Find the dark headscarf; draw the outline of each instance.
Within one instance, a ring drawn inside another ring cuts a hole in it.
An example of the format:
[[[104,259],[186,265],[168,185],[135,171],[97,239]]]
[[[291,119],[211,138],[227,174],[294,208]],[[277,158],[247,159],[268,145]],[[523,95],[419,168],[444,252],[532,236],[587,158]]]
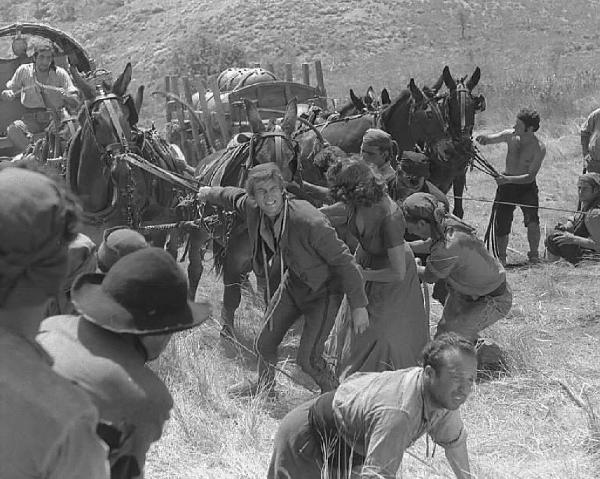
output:
[[[0,172],[0,306],[4,305],[8,296],[13,292],[22,292],[15,301],[15,305],[37,304],[58,293],[67,269],[67,244],[65,240],[68,226],[67,202],[57,185],[49,178],[42,174],[19,168],[6,168]]]
[[[436,199],[432,194],[419,192],[411,195],[406,198],[402,205],[404,215],[408,221],[422,219],[430,223],[437,232],[441,236],[445,230],[446,226],[452,226],[472,235],[476,229],[469,225],[458,218],[446,212],[446,208],[444,204]]]
[[[425,154],[412,151],[404,151],[401,156],[400,165],[401,170],[407,174],[420,177],[429,178],[430,174],[430,163],[429,159]]]

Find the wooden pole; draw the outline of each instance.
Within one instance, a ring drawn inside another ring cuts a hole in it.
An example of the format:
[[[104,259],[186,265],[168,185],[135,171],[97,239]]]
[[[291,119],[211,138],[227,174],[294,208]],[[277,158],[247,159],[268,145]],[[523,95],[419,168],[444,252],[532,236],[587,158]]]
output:
[[[169,123],[172,121],[172,113],[170,107],[169,99],[167,98],[166,97],[165,104],[165,114],[166,122]],[[169,93],[171,91],[170,82],[170,78],[168,75],[164,77],[164,84],[165,92]]]
[[[229,140],[231,135],[230,131],[229,126],[226,119],[223,105],[221,101],[219,87],[215,78],[211,84],[211,88],[213,92],[213,98],[215,106],[215,110],[221,133],[221,137],[223,141],[223,146],[226,146]]]
[[[180,142],[179,147],[183,150],[184,146],[185,132],[185,118],[182,106],[171,99],[172,104],[173,103],[180,130]],[[173,94],[180,98],[179,82],[179,78],[176,76],[171,76],[171,86]]]
[[[317,85],[320,91],[321,95],[321,96],[326,97],[326,90],[325,88],[323,74],[321,61],[317,59],[314,63],[315,67],[315,71],[316,75]]]
[[[310,73],[309,64],[307,63],[302,63],[301,68],[302,66],[302,82],[306,85],[310,85]]]
[[[199,96],[199,103],[201,110],[199,113],[204,124],[204,132],[206,140],[208,146],[214,150],[216,150],[216,143],[213,134],[213,129],[210,112],[208,109],[208,105],[206,99],[206,91],[204,85],[202,81],[199,77],[196,77],[194,82]]]
[[[197,156],[195,157],[198,161],[204,157],[202,145],[200,138],[200,134],[199,127],[191,118],[194,112],[188,112],[188,116],[190,117],[190,124],[193,140],[194,149]],[[183,84],[184,96],[185,100],[189,105],[193,106],[192,93],[190,81],[188,77],[183,77],[182,80]],[[197,161],[194,161],[192,166],[196,167],[198,163]]]
[[[290,63],[286,63],[285,66],[285,81],[289,82],[293,82],[293,77],[292,64]]]

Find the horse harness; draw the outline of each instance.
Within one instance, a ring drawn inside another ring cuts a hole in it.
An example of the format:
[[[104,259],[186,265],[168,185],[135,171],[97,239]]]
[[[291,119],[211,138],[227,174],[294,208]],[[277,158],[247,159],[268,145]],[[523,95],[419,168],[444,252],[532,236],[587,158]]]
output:
[[[123,160],[128,164],[127,185],[119,194],[114,194],[108,211],[113,210],[120,197],[124,202],[124,214],[127,218],[128,227],[138,228],[141,222],[140,212],[133,210],[134,201],[135,181],[131,174],[131,166],[139,168],[155,177],[186,190],[196,192],[198,187],[195,182],[185,179],[174,173],[157,166],[132,151],[136,143],[129,140],[120,123],[118,115],[111,100],[116,100],[125,104],[132,101],[130,96],[120,98],[112,93],[103,93],[92,101],[87,101],[84,110],[85,120],[82,124],[82,128],[88,128],[96,148],[100,153],[100,159],[111,171],[115,160]],[[111,126],[119,141],[108,145],[104,147],[98,143],[92,124],[91,111],[94,106],[100,102],[104,103],[110,118]],[[112,186],[116,193],[120,187],[111,173]],[[132,119],[136,122],[137,118]]]
[[[247,159],[240,173],[239,184],[242,186],[247,178],[248,170],[255,166],[255,159],[264,142],[259,143],[260,140],[264,140],[268,138],[273,138],[275,145],[275,163],[282,169],[284,157],[283,146],[285,143],[293,153],[293,157],[288,162],[288,166],[295,163],[295,170],[290,169],[293,176],[298,176],[301,180],[302,170],[301,162],[298,161],[300,150],[298,142],[285,134],[278,125],[276,131],[264,131],[253,133],[249,140],[248,145],[249,150]]]

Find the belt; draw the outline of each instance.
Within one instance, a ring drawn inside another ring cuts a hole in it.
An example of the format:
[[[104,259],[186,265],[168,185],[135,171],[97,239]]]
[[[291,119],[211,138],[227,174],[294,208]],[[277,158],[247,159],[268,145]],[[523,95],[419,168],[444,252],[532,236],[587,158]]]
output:
[[[339,432],[334,418],[332,405],[334,397],[335,391],[331,391],[318,397],[309,409],[308,417],[311,428],[313,432],[313,438],[320,444],[326,444],[328,447],[320,449],[329,452],[328,456],[322,459],[329,464],[330,470],[340,470],[344,473],[349,464],[355,466],[364,464],[364,457],[356,452],[344,439]],[[335,444],[335,448],[331,447]]]

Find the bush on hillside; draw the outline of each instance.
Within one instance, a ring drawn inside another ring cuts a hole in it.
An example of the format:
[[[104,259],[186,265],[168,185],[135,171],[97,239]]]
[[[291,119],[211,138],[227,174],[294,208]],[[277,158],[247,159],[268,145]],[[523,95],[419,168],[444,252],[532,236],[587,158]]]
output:
[[[215,75],[228,68],[233,67],[246,66],[246,52],[241,48],[235,45],[225,42],[219,41],[210,37],[193,33],[194,34],[185,37],[178,41],[173,47],[173,54],[171,58],[170,70],[176,72],[180,75],[198,75],[204,78]]]

